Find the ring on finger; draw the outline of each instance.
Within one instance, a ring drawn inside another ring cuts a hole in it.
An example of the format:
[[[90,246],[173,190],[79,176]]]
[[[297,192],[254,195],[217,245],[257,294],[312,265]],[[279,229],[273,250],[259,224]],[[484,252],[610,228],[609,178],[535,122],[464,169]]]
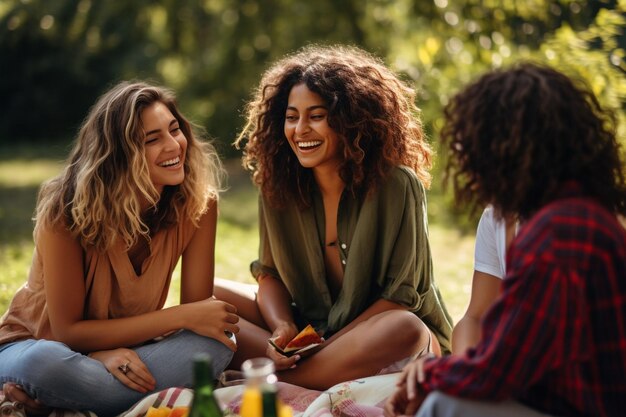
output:
[[[130,371],[130,367],[129,366],[131,362],[129,361],[125,363],[124,364],[119,366],[118,369],[125,375]]]

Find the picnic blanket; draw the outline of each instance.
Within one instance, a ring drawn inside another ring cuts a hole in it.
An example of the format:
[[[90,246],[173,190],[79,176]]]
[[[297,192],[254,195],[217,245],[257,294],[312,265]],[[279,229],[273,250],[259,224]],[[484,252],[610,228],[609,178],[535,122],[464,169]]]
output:
[[[386,400],[395,390],[395,384],[399,375],[399,373],[374,376],[340,383],[324,391],[311,390],[290,384],[279,382],[279,396],[281,400],[292,408],[294,417],[324,417],[328,416],[363,417],[377,417],[383,415],[383,406]],[[216,396],[223,405],[227,415],[238,415],[244,386],[235,386],[216,389]],[[142,417],[140,416],[127,416],[131,417]]]
[[[278,381],[280,399],[292,408],[294,417],[329,417],[333,416],[350,417],[379,417],[383,415],[383,406],[387,398],[395,391],[395,383],[400,373],[393,373],[352,380],[338,384],[324,391],[312,390]],[[150,407],[166,406],[172,408],[182,406],[190,406],[193,396],[193,389],[173,387],[147,396],[118,417],[144,417]],[[235,417],[239,415],[244,384],[215,389],[215,395],[225,411],[226,416]],[[94,413],[65,410],[54,410],[49,417],[97,417]]]

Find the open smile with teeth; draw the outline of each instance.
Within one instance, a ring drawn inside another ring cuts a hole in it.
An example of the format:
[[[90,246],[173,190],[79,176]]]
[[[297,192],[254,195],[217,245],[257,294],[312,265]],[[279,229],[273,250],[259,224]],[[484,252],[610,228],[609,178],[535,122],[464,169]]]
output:
[[[178,156],[174,158],[169,160],[164,161],[158,164],[161,167],[169,167],[174,166],[180,163],[180,160],[181,162],[180,156]]]
[[[319,147],[322,143],[322,141],[316,140],[311,140],[313,141],[308,141],[298,142],[297,145],[301,150],[306,150],[313,149]]]

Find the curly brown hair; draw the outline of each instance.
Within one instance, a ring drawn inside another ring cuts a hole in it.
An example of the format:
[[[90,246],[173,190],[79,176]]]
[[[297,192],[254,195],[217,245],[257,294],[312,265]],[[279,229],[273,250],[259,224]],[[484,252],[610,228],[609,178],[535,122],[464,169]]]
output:
[[[356,47],[340,46],[309,46],[278,61],[265,72],[252,100],[247,104],[247,122],[234,145],[241,149],[245,140],[243,165],[253,173],[253,180],[272,204],[279,207],[294,199],[302,208],[310,204],[309,198],[314,180],[310,169],[302,167],[289,145],[283,130],[289,93],[294,85],[303,84],[323,99],[328,107],[328,124],[340,137],[343,159],[339,174],[349,190],[356,194],[368,194],[381,182],[394,166],[404,165],[413,169],[426,188],[431,184],[429,170],[432,164],[432,151],[425,139],[415,100],[415,91],[405,83],[379,59]]]
[[[603,109],[589,88],[581,81],[576,81],[557,71],[541,64],[524,62],[506,70],[497,70],[486,74],[456,95],[444,109],[445,120],[441,136],[448,153],[445,180],[453,183],[457,205],[468,203],[473,210],[492,203],[502,217],[515,216],[525,220],[555,197],[565,182],[576,181],[584,190],[613,212],[626,214],[626,186],[619,145],[616,138],[616,119],[613,113]]]

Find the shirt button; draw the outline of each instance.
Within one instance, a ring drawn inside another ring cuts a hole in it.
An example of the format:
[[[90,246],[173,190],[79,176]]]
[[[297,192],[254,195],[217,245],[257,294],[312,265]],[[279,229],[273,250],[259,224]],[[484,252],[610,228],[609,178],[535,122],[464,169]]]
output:
[[[347,247],[348,246],[344,243],[342,243],[341,246],[342,249],[346,249]]]
[[[346,265],[346,261],[344,258],[342,261],[343,266],[344,265]]]

